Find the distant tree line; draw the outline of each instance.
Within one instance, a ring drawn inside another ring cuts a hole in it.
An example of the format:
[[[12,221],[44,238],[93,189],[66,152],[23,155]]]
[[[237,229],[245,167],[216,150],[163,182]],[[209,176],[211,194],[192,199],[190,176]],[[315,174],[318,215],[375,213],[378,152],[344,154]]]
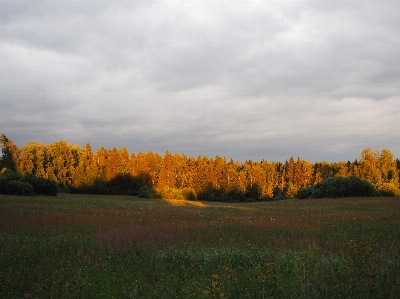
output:
[[[101,147],[94,153],[89,143],[82,147],[63,141],[46,144],[30,142],[20,149],[2,133],[0,140],[2,155],[0,161],[0,170],[3,175],[7,172],[9,177],[11,172],[19,178],[12,181],[36,185],[32,178],[40,178],[56,184],[59,192],[136,195],[147,197],[182,198],[215,201],[257,201],[290,198],[295,198],[301,189],[311,186],[320,186],[326,179],[335,177],[348,178],[354,176],[371,184],[380,195],[400,196],[400,160],[394,158],[391,152],[385,149],[380,152],[367,148],[362,151],[359,160],[333,163],[323,162],[311,163],[301,159],[292,157],[284,163],[263,160],[256,162],[249,160],[242,163],[218,156],[214,158],[202,157],[187,157],[183,154],[173,154],[168,151],[162,156],[152,152],[129,153],[125,147],[109,149]]]

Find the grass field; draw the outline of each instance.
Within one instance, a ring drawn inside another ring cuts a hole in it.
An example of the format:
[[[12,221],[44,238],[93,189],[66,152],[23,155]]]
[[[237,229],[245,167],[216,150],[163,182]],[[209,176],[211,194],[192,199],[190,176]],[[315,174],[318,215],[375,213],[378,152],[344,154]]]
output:
[[[135,197],[60,194],[56,197],[21,197],[0,195],[0,298],[400,298],[400,198],[358,198],[303,200],[237,204],[198,202],[180,200],[140,199]]]

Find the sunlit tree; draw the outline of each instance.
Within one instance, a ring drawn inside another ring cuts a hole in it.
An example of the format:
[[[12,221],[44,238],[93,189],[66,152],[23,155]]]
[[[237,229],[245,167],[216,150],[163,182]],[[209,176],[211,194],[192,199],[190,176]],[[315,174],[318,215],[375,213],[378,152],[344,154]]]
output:
[[[166,151],[159,174],[157,187],[161,190],[165,188],[174,188],[175,186],[176,179],[175,168],[175,159],[173,155],[168,151]]]
[[[390,150],[384,148],[381,152],[379,159],[379,165],[380,167],[382,180],[385,182],[392,182],[396,184],[398,183],[398,175],[397,164],[393,157],[393,155]]]
[[[361,152],[361,157],[358,168],[359,170],[359,174],[360,178],[369,182],[373,184],[376,184],[380,182],[382,178],[381,176],[381,172],[379,168],[379,152],[376,150],[372,150],[369,148],[365,149]]]
[[[112,147],[114,148],[110,151],[109,152],[106,161],[106,166],[105,170],[106,180],[109,181],[110,181],[116,177],[120,163],[120,158],[118,150],[117,151],[116,147]]]
[[[276,165],[274,163],[270,163],[267,161],[263,160],[262,163],[262,168],[264,169],[266,177],[265,180],[265,190],[266,194],[265,196],[269,198],[273,198],[273,193],[275,188],[278,186],[279,176]]]
[[[88,186],[93,186],[95,182],[98,177],[98,168],[96,158],[89,143],[87,143],[82,150],[79,151],[80,154],[79,161],[74,173],[72,185],[75,187]]]
[[[147,154],[147,159],[149,170],[148,169],[149,173],[152,183],[152,187],[153,185],[154,187],[158,185],[158,181],[161,168],[163,164],[163,157],[158,154],[159,153],[154,153],[150,150]]]
[[[20,158],[18,162],[18,171],[23,175],[29,175],[27,174],[35,175],[36,173],[35,163],[36,159],[36,152],[39,144],[30,142],[21,148],[20,153]]]
[[[136,157],[135,161],[134,162],[134,167],[136,170],[136,176],[141,184],[146,184],[150,186],[155,186],[154,184],[155,182],[154,177],[151,176],[151,169],[149,165],[148,156],[147,154],[140,152]]]

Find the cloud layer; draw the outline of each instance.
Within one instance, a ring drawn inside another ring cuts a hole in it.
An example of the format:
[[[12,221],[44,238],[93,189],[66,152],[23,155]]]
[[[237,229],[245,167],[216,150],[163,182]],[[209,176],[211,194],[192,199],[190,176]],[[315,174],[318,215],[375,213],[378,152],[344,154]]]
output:
[[[389,1],[230,1],[2,1],[0,5],[1,38],[0,49],[1,62],[0,129],[20,147],[29,141],[51,142],[61,139],[82,145],[89,141],[94,149],[101,146],[108,148],[126,146],[130,152],[153,151],[162,154],[167,150],[193,156],[204,155],[213,156],[218,155],[242,161],[247,159],[283,161],[294,155],[312,161],[355,160],[363,148],[369,147],[377,149],[389,148],[396,157],[400,157],[400,72],[400,1]]]

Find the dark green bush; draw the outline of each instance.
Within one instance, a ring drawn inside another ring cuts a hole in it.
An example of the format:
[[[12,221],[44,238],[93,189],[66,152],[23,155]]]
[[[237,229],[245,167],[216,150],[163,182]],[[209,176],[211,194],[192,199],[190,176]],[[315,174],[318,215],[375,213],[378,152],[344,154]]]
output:
[[[183,190],[182,188],[182,193],[183,197],[187,200],[196,200],[197,198],[197,196],[195,190],[192,188],[184,188]]]
[[[283,195],[279,195],[275,196],[273,200],[276,201],[286,200],[289,199],[289,198]]]
[[[368,196],[366,197],[374,196],[376,195],[376,191],[373,185],[368,182],[357,177],[353,175],[354,176],[347,177],[345,182],[346,186],[347,193],[346,196],[353,197],[357,197]]]
[[[94,183],[92,189],[94,194],[98,194],[105,195],[110,194],[110,192],[107,185],[107,182],[103,180],[99,179],[96,179]]]
[[[4,193],[12,195],[17,195],[30,196],[34,194],[34,189],[32,185],[26,182],[16,181],[11,181],[5,186],[4,190],[5,192]]]
[[[36,177],[32,175],[27,175],[21,180],[28,183],[32,185],[34,189],[34,193],[37,194],[45,195],[56,196],[58,192],[57,184],[54,181],[50,180],[40,177]]]
[[[100,178],[95,180],[91,183],[82,184],[78,186],[69,186],[69,190],[71,193],[86,194],[111,195],[138,195],[138,189],[145,184],[140,182],[141,178],[134,177],[129,174],[118,174],[116,177],[109,181],[104,178]]]
[[[7,169],[3,169],[0,174],[0,193],[6,193],[5,190],[5,188],[10,181],[16,181],[20,180],[21,176],[16,173],[12,171]]]
[[[224,191],[218,188],[216,188],[210,185],[204,191],[199,193],[197,198],[201,201],[205,201],[222,202],[227,202],[229,199]]]
[[[68,185],[62,183],[58,183],[60,184],[57,184],[57,193],[70,193],[70,189]]]
[[[312,192],[311,197],[312,198],[323,198],[324,196],[324,186],[325,188],[324,184],[320,183],[319,183],[315,185],[315,187]]]
[[[315,191],[315,186],[317,185],[313,185],[300,189],[297,195],[298,200],[299,199],[304,199],[311,198],[314,191]]]
[[[138,197],[141,198],[155,198],[156,196],[156,191],[152,188],[146,185],[143,185],[143,186],[139,188],[138,193]]]
[[[346,187],[346,179],[342,177],[330,177],[332,178],[327,178],[323,183],[325,187],[324,197],[334,198],[341,197],[345,197],[347,192]]]
[[[129,189],[126,191],[126,195],[135,196],[139,195],[137,194],[139,193],[135,190],[133,189]]]
[[[376,192],[374,188],[370,183],[359,178],[355,176],[345,177],[333,177],[329,178],[324,181],[314,185],[309,186],[300,190],[297,195],[298,199],[330,197],[330,198],[345,197],[368,197],[375,196]]]
[[[239,202],[254,202],[260,200],[260,198],[255,198],[251,197],[251,194],[239,191],[240,190],[234,190],[226,191],[222,189],[214,187],[210,185],[205,188],[205,190],[197,194],[197,200],[203,201],[226,202],[233,202],[231,203]]]
[[[128,192],[131,189],[130,194],[132,194],[132,190],[138,190],[139,186],[138,185],[138,179],[134,177],[130,174],[117,174],[116,177],[109,181],[107,184],[111,194],[125,195],[129,195]]]
[[[232,203],[239,202],[246,202],[247,200],[245,193],[244,193],[238,190],[232,190],[227,193],[228,202],[234,202]]]

